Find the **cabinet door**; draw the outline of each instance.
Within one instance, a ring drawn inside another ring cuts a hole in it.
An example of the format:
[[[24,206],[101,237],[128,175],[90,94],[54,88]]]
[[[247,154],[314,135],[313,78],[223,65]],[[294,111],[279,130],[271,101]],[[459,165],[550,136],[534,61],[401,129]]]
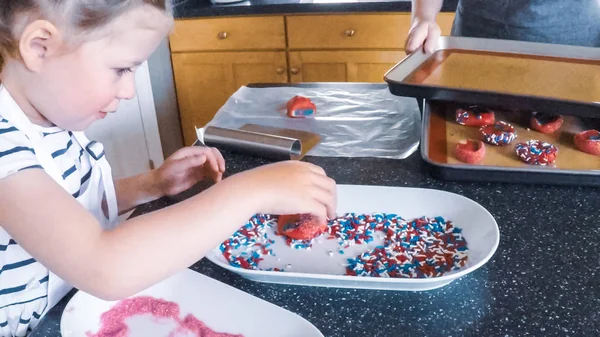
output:
[[[402,59],[405,55],[403,51],[298,51],[300,52],[289,52],[290,64],[290,74],[291,82],[384,82],[383,78],[384,74]]]
[[[190,146],[196,139],[195,127],[202,127],[212,119],[218,110],[237,89],[250,83],[286,83],[288,79],[285,52],[277,52],[229,52],[177,53],[172,54],[173,69],[185,144]]]

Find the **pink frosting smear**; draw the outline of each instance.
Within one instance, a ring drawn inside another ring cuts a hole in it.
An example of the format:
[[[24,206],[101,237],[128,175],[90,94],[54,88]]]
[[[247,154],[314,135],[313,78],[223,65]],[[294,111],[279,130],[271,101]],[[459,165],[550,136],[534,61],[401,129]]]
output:
[[[207,326],[193,315],[189,314],[180,320],[180,309],[178,304],[161,299],[154,298],[149,296],[141,296],[123,300],[119,302],[112,308],[101,315],[101,325],[100,330],[96,333],[86,332],[87,337],[125,337],[129,336],[129,328],[124,321],[132,316],[148,314],[160,319],[167,318],[176,322],[180,325],[168,337],[173,337],[184,333],[188,336],[203,337],[244,337],[240,334],[233,334],[216,332]]]

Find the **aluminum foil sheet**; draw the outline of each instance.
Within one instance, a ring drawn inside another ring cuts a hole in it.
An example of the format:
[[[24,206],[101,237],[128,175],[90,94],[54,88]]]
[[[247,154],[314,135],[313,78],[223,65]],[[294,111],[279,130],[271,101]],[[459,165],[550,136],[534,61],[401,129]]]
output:
[[[386,85],[351,85],[314,88],[296,87],[277,87],[259,88],[241,87],[226,103],[207,126],[233,129],[237,129],[247,124],[254,124],[272,127],[299,130],[315,133],[321,136],[321,142],[311,149],[306,155],[313,156],[342,157],[372,157],[398,159],[404,159],[417,150],[420,139],[421,118],[416,99],[412,98],[395,96],[390,93]],[[309,97],[317,107],[316,117],[303,119],[287,117],[285,107],[287,101],[296,95]]]

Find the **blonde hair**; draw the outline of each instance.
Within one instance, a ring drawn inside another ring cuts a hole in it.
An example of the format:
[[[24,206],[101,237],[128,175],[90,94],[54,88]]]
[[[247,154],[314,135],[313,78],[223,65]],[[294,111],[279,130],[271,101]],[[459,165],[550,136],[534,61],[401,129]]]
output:
[[[6,57],[17,57],[18,39],[23,29],[30,23],[37,19],[48,20],[57,26],[65,29],[73,35],[84,35],[105,26],[128,11],[146,5],[164,11],[167,15],[172,15],[171,0],[0,0],[0,70]]]

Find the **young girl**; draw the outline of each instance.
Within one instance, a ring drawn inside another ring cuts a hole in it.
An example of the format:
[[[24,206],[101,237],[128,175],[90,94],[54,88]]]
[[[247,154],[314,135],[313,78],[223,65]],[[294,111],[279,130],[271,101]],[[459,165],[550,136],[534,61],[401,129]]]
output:
[[[184,148],[169,157],[161,167],[148,173],[114,182],[101,145],[87,139],[82,132],[92,123],[115,111],[120,100],[134,97],[134,71],[151,53],[170,30],[172,21],[168,0],[3,0],[0,12],[0,54],[3,60],[0,91],[0,261],[0,336],[23,336],[73,287],[107,300],[117,300],[134,294],[191,265],[241,226],[255,213],[311,213],[322,218],[333,217],[336,203],[335,184],[320,168],[303,162],[282,162],[247,171],[220,181],[226,166],[218,150],[202,147]],[[202,193],[171,207],[135,218],[115,227],[118,214],[145,202],[181,192],[204,178],[218,183]]]

